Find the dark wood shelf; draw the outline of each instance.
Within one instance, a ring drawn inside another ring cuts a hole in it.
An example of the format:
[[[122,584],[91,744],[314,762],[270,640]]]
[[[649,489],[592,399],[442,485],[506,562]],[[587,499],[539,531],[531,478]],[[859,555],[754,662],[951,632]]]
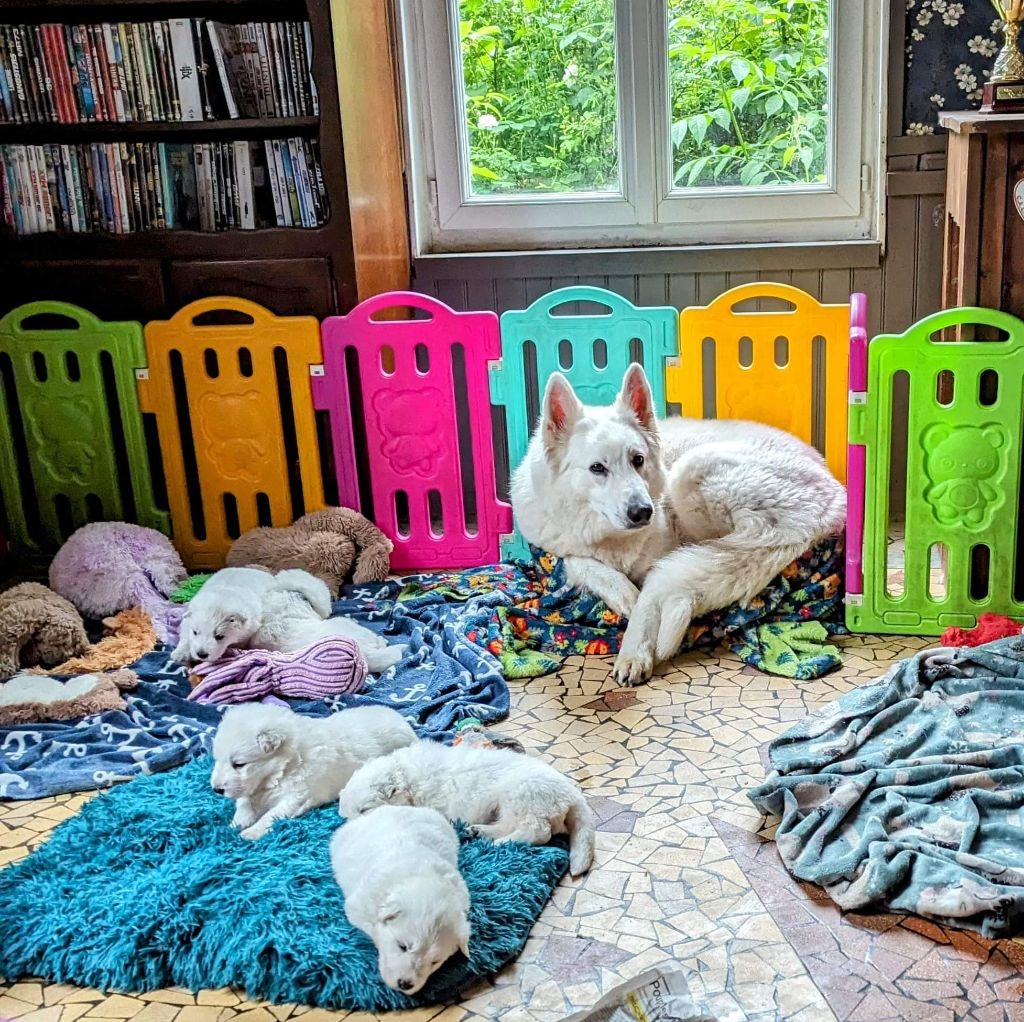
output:
[[[319,117],[297,117],[166,122],[91,122],[70,124],[50,123],[0,123],[0,144],[49,144],[103,141],[182,139],[251,139],[274,138],[316,134],[319,128]]]
[[[0,144],[64,144],[73,142],[254,140],[300,136],[317,139],[330,212],[328,222],[317,228],[268,228],[250,231],[207,232],[168,230],[119,235],[102,233],[76,234],[56,232],[23,236],[0,231],[0,315],[21,302],[44,299],[69,301],[86,307],[101,318],[144,320],[169,317],[187,302],[210,295],[232,295],[257,301],[280,315],[309,314],[320,318],[350,309],[356,302],[355,271],[334,50],[330,0],[0,0],[0,21],[7,23],[134,21],[200,16],[229,22],[309,19],[314,46],[311,70],[319,92],[320,117],[234,119],[188,122],[94,122],[83,124],[0,124]]]

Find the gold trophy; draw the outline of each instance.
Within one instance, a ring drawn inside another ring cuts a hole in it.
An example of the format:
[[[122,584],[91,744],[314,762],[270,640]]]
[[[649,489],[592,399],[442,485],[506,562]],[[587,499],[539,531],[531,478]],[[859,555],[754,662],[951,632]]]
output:
[[[1024,17],[1024,0],[990,0],[1003,24],[1004,44],[997,58],[988,83],[984,86],[982,111],[987,112],[1008,112],[1024,110],[1024,56],[1019,47],[1019,38]]]

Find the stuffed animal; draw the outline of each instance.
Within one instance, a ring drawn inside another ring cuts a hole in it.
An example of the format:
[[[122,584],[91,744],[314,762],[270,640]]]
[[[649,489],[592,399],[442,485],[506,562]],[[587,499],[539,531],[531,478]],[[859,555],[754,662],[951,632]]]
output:
[[[170,603],[169,596],[186,577],[187,573],[177,552],[168,538],[153,529],[122,522],[91,523],[74,532],[57,553],[50,567],[49,580],[52,588],[72,602],[85,617],[101,619],[128,608],[141,607],[149,614],[159,639],[173,645],[177,640],[177,630],[185,608]]]
[[[147,653],[153,651],[158,641],[149,615],[140,608],[130,608],[103,620],[105,635],[96,643],[88,647],[82,655],[69,659],[49,669],[44,673],[62,675],[96,673],[116,670],[134,663]]]
[[[355,510],[339,507],[308,513],[290,526],[281,528],[259,527],[242,534],[227,554],[227,565],[233,567],[262,566],[274,571],[297,568],[306,571],[325,582],[334,597],[355,564],[352,581],[357,584],[386,579],[390,569],[390,554],[394,545],[379,529]]]
[[[0,681],[17,673],[22,666],[38,664],[53,665],[83,652],[90,645],[81,616],[71,603],[43,585],[27,581],[0,593]]]
[[[127,704],[120,692],[137,687],[138,678],[132,671],[121,670],[104,674],[85,674],[62,681],[50,677],[29,673],[18,674],[0,686],[0,727],[51,721],[73,720],[110,710],[126,708]]]

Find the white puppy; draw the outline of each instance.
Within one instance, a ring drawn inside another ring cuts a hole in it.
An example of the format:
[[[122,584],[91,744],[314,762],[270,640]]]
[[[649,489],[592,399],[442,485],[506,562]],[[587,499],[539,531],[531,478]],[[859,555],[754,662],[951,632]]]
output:
[[[404,645],[389,646],[383,637],[345,617],[331,618],[331,598],[327,585],[304,570],[288,569],[273,575],[257,569],[227,568],[215,573],[193,598],[181,623],[180,640],[171,657],[179,662],[216,661],[230,648],[253,648],[288,652],[304,648],[330,635],[340,635],[351,639],[359,645],[371,672],[383,671],[400,660],[406,650]]]
[[[473,827],[476,834],[498,842],[517,841],[540,845],[547,843],[555,833],[569,833],[571,874],[584,874],[593,862],[595,831],[593,816],[578,786],[553,767],[533,757],[504,749],[442,745],[428,740],[420,742],[369,762],[357,770],[340,794],[339,810],[347,818],[358,816],[384,804],[423,806],[436,809],[452,820],[458,819]]]
[[[350,923],[370,936],[378,950],[380,975],[388,986],[408,994],[416,993],[439,966],[458,950],[468,957],[470,895],[457,866],[459,842],[451,824],[434,809],[403,806],[384,806],[347,822],[334,834],[330,848],[333,871],[345,897],[345,911]]]
[[[210,782],[215,791],[237,802],[232,825],[241,828],[241,836],[252,841],[265,835],[277,819],[296,817],[310,809],[333,801],[358,767],[369,760],[415,742],[417,736],[403,716],[387,707],[371,706],[343,710],[322,719],[302,716],[283,706],[249,703],[228,708],[213,741],[214,766]]]

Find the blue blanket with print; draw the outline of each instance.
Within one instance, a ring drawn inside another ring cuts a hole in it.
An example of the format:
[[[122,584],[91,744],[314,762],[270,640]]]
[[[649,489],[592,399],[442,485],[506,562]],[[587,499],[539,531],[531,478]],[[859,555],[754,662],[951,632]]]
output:
[[[126,710],[109,711],[77,721],[33,724],[0,728],[0,799],[27,799],[104,787],[139,775],[169,770],[209,750],[223,708],[188,701],[189,685],[185,670],[170,660],[166,648],[149,653],[132,666],[141,680],[136,690],[126,693]],[[385,632],[392,643],[407,643],[407,653],[401,662],[380,676],[372,676],[362,692],[313,701],[291,701],[290,705],[300,713],[321,717],[344,707],[371,704],[389,705],[407,717],[422,737],[450,739],[458,722],[472,717],[486,724],[502,719],[509,710],[509,694],[498,659],[465,637],[464,617],[475,605],[439,603],[416,607],[394,602],[396,583],[348,588],[335,606],[335,613],[351,616],[372,629]]]

